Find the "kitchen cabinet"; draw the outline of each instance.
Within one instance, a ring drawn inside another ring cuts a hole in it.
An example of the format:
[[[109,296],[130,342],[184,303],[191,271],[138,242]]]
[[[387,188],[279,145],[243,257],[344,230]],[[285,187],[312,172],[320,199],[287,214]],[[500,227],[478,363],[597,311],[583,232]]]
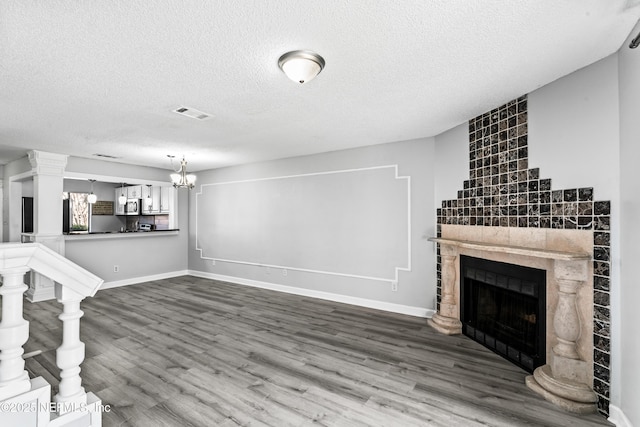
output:
[[[173,203],[172,199],[175,189],[169,186],[161,186],[160,203],[160,213],[162,214],[166,213],[170,213]]]
[[[125,188],[127,192],[127,198],[130,199],[141,199],[142,197],[142,186],[138,185],[139,186],[129,186]]]
[[[142,213],[149,215],[160,214],[161,196],[161,187],[153,186],[146,186],[142,188],[142,202],[143,206]],[[146,199],[149,197],[151,198],[151,205],[147,205]]]

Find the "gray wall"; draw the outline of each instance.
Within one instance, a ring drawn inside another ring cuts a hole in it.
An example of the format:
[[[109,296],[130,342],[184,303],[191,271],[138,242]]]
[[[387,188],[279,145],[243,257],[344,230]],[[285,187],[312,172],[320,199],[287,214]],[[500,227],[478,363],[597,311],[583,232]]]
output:
[[[433,203],[433,139],[429,138],[227,168],[198,173],[197,189],[191,195],[189,254],[189,268],[194,271],[215,274],[248,280],[433,310],[435,297],[434,256],[433,245],[425,240],[435,234],[435,207]],[[398,271],[398,291],[391,291],[391,281],[377,280],[353,276],[369,276],[375,271],[388,278],[390,264],[406,267],[409,236],[411,243],[411,271]],[[410,176],[410,200],[407,200],[407,180],[394,178],[395,171],[390,169],[376,170],[370,174],[361,169],[397,165],[398,177]],[[220,261],[215,253],[236,254],[257,265]],[[217,225],[207,219],[208,213],[217,211],[216,204],[223,204],[225,222]],[[230,206],[240,215],[252,210],[255,214],[252,223],[232,218]],[[394,224],[406,216],[410,201],[411,226],[410,237],[405,227]],[[248,180],[233,191],[222,192],[219,187],[228,190],[231,185],[217,186],[213,184]],[[221,232],[226,228],[235,228],[241,239],[227,239]],[[285,277],[281,268],[272,268],[265,265],[298,267],[315,272],[287,269]],[[367,255],[352,249],[362,244],[368,245]],[[309,205],[323,211],[320,216],[308,210]],[[216,247],[216,239],[221,239],[227,248]],[[252,233],[237,228],[244,224]],[[266,181],[265,178],[292,177]],[[345,239],[345,235],[353,237],[356,242]],[[337,271],[348,275],[326,274]],[[322,233],[317,233],[317,227],[324,227]],[[324,247],[309,248],[304,245],[315,245]],[[327,243],[336,250],[327,251]],[[199,241],[203,251],[196,250]],[[215,264],[208,258],[218,258]],[[348,173],[332,172],[358,170]]]
[[[463,188],[463,181],[469,179],[469,135],[468,124],[466,122],[439,135],[435,139],[435,171],[434,180],[435,178],[435,200],[436,208],[440,207],[441,200],[449,200],[457,198],[457,192]]]
[[[620,357],[617,381],[620,385],[616,389],[616,403],[628,418],[632,425],[640,426],[640,350],[640,341],[637,330],[640,320],[640,311],[637,306],[640,301],[640,282],[637,271],[637,265],[640,258],[640,247],[637,242],[640,235],[640,198],[637,193],[637,186],[640,181],[640,131],[638,114],[640,110],[640,49],[631,50],[627,47],[632,36],[637,35],[640,28],[638,24],[629,38],[623,45],[619,53],[620,109],[620,222],[622,231],[620,241],[621,254],[620,271],[620,290],[619,301],[615,305],[620,308],[616,331],[619,338]]]
[[[185,272],[187,268],[188,216],[188,195],[186,190],[179,190],[177,211],[180,231],[178,235],[170,236],[133,237],[87,240],[65,240],[65,253],[66,257],[105,280],[106,284],[117,282],[126,283],[160,275],[168,275]],[[168,182],[170,171],[161,169],[121,164],[97,160],[70,157],[65,172],[70,175],[83,174],[100,179],[111,179],[115,182],[141,183]],[[113,189],[116,184],[96,183],[94,190],[100,200],[113,200],[115,194]],[[87,193],[90,187],[88,181],[76,180],[65,180],[66,189],[77,189]],[[114,264],[119,266],[119,272],[115,273],[113,269]],[[101,224],[106,227],[112,226]]]
[[[612,405],[619,406],[622,375],[620,360],[623,354],[622,343],[625,339],[621,327],[624,323],[620,307],[621,295],[630,283],[621,281],[621,225],[620,160],[620,124],[618,66],[618,55],[614,54],[600,61],[535,91],[529,97],[529,167],[540,167],[540,176],[552,179],[553,188],[594,187],[594,200],[609,200],[611,204],[610,304],[611,344],[610,365],[611,369],[610,396]]]

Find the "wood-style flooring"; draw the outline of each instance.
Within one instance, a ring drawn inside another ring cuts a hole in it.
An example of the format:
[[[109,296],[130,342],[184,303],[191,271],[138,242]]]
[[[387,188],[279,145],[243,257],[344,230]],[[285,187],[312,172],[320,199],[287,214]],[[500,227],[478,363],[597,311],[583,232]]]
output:
[[[100,291],[82,303],[81,336],[86,345],[86,359],[82,366],[83,387],[99,396],[112,410],[103,414],[103,426],[310,426],[595,426],[610,425],[602,415],[578,416],[562,411],[528,389],[523,382],[527,373],[464,336],[442,336],[430,328],[424,319],[194,277],[186,276]],[[31,336],[24,351],[42,350],[42,354],[26,360],[31,376],[42,376],[55,387],[58,383],[54,352],[61,342],[60,304],[54,301],[25,305],[26,317],[31,323]]]

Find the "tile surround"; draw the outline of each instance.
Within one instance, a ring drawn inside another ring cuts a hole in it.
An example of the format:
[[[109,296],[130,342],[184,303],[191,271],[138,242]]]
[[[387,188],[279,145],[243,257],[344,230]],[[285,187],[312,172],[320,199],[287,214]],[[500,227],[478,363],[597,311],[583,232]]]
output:
[[[528,128],[527,99],[526,95],[469,121],[469,179],[464,181],[462,190],[458,191],[456,199],[442,201],[441,207],[437,209],[437,235],[441,238],[441,225],[446,224],[491,227],[513,227],[537,229],[593,230],[593,273],[594,291],[593,348],[594,390],[598,397],[598,411],[607,416],[609,411],[610,356],[610,201],[594,201],[594,189],[590,187],[566,189],[553,189],[551,179],[541,176],[539,168],[528,168]],[[440,247],[438,244],[436,269],[437,281],[437,308],[440,309],[442,275]]]

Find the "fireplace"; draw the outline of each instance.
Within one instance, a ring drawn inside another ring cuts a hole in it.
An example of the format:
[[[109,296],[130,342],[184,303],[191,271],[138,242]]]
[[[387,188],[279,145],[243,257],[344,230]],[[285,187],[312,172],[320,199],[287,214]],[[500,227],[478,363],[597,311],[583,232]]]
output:
[[[555,404],[571,411],[581,413],[595,411],[597,398],[593,385],[593,291],[592,268],[593,236],[592,232],[577,230],[529,229],[506,227],[485,227],[450,225],[441,225],[440,237],[430,239],[438,244],[437,254],[440,259],[441,297],[437,312],[427,321],[433,328],[445,334],[473,333],[473,338],[492,345],[494,350],[534,373],[524,379],[528,387]],[[524,339],[528,335],[536,335],[529,330],[514,332],[513,324],[519,323],[514,318],[531,323],[535,321],[538,334],[544,334],[543,340],[529,342]],[[475,291],[478,302],[469,306],[467,299],[469,294],[474,298]],[[501,314],[493,305],[502,305]],[[469,323],[468,314],[476,318]],[[520,310],[520,314],[513,314],[514,309]],[[491,262],[488,268],[485,260]]]
[[[463,334],[476,341],[529,372],[546,363],[545,355],[546,351],[546,271],[522,266],[466,256],[460,256],[460,310]]]

